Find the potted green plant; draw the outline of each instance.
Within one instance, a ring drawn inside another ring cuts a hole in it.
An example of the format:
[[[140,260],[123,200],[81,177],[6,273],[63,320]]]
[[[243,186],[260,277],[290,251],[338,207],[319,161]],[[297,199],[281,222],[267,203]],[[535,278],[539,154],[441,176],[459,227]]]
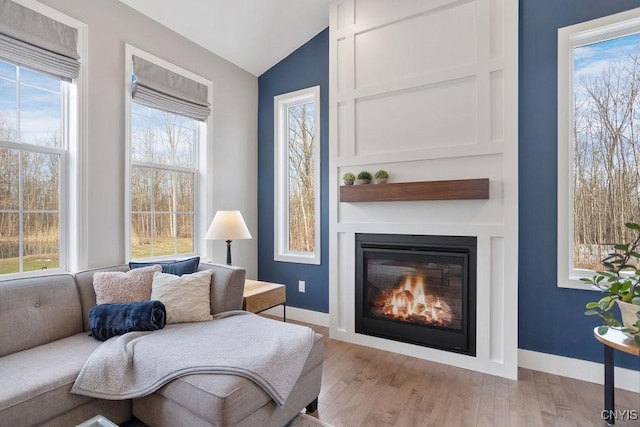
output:
[[[382,169],[375,172],[374,177],[375,178],[374,183],[378,184],[382,183],[386,183],[389,177],[389,175],[387,171]]]
[[[356,184],[369,184],[371,180],[372,176],[371,175],[368,171],[361,171],[357,176]]]
[[[614,328],[633,336],[636,343],[640,344],[640,224],[629,222],[624,225],[635,234],[629,243],[614,244],[614,252],[608,254],[602,261],[605,271],[599,271],[591,278],[582,278],[581,280],[602,291],[605,295],[597,301],[593,301],[586,304],[586,315],[596,315],[600,317],[604,324],[598,328],[598,333],[603,336],[610,328]],[[616,303],[621,311],[621,317],[619,320],[610,310]]]
[[[342,177],[344,185],[353,185],[354,181],[355,181],[356,177],[353,173],[349,172],[345,172]]]

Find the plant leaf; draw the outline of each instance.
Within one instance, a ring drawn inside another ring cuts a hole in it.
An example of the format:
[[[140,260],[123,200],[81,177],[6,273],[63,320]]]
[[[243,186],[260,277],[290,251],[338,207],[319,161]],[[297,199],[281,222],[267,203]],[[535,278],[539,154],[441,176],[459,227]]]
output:
[[[634,230],[640,231],[640,224],[632,222],[629,222],[625,223],[625,225],[626,227]]]
[[[617,294],[620,290],[622,288],[623,284],[619,282],[615,282],[610,286],[609,291],[610,293]]]
[[[590,302],[586,304],[586,308],[589,309],[593,309],[598,307],[598,303],[594,302]]]
[[[599,326],[597,331],[599,335],[605,335],[608,331],[609,327],[607,326],[601,325],[603,326]]]
[[[591,309],[590,309],[586,311],[585,312],[584,314],[589,316],[590,315],[597,315],[598,313],[598,311]]]
[[[640,334],[636,334],[635,336],[634,334],[634,340],[639,347],[640,345]]]

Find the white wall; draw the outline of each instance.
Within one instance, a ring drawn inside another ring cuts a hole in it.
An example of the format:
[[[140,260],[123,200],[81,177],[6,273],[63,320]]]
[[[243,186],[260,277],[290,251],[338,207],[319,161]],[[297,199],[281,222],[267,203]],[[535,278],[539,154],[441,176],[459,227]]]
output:
[[[330,8],[330,336],[334,338],[510,378],[517,378],[517,71],[518,2],[507,0],[432,0],[334,0]],[[357,334],[354,330],[354,236],[358,232],[476,236],[478,240],[477,300],[477,356],[473,357]],[[338,192],[342,172],[387,169],[393,182],[402,182],[476,178],[490,178],[490,200],[351,203],[339,203]]]
[[[86,267],[101,267],[125,262],[124,230],[126,226],[124,212],[125,140],[124,93],[124,47],[127,43],[212,81],[213,85],[213,125],[212,134],[214,159],[209,172],[214,179],[209,191],[211,198],[211,212],[206,213],[209,222],[217,209],[240,209],[251,232],[257,237],[257,112],[258,90],[256,77],[193,43],[116,0],[42,0],[42,3],[88,25],[88,57],[82,59],[88,66],[88,138],[86,142],[87,180],[87,240]],[[257,245],[255,240],[233,242],[233,264],[247,267],[249,277],[257,277]],[[208,247],[214,261],[225,263],[225,242],[210,242]]]

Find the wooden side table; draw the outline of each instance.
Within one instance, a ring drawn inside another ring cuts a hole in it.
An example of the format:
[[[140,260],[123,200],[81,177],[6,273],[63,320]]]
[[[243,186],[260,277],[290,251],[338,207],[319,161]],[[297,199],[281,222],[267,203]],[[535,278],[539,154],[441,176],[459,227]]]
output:
[[[261,281],[249,280],[245,280],[245,284],[243,297],[243,309],[254,313],[258,313],[279,305],[283,305],[283,321],[286,321],[286,289],[285,285]]]
[[[614,386],[614,349],[628,353],[636,356],[640,356],[640,348],[633,339],[621,332],[610,328],[605,335],[598,334],[598,326],[594,330],[594,337],[604,345],[604,402],[604,419],[608,425],[615,425],[614,413],[615,409]]]

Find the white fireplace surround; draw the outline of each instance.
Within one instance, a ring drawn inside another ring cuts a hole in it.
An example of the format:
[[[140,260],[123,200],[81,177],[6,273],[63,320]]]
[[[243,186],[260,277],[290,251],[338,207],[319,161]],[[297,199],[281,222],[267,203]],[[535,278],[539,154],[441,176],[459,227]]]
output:
[[[517,2],[502,0],[433,1],[407,0],[335,0],[330,7],[330,278],[329,325],[332,338],[513,379],[517,378],[517,67]],[[354,330],[355,233],[477,236],[477,345],[475,357],[358,334]],[[385,168],[390,174],[390,182],[406,182],[457,179],[490,178],[489,200],[479,200],[340,203],[339,197],[340,178],[344,172],[374,171]]]

